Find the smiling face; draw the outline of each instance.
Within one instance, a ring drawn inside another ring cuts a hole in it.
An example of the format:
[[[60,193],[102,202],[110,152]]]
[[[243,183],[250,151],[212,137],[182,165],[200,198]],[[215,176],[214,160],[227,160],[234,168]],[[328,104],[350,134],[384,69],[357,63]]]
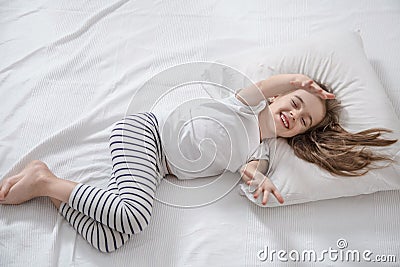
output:
[[[276,129],[276,135],[279,137],[283,137],[288,138],[303,133],[320,122],[321,122],[325,115],[326,111],[325,104],[323,100],[317,96],[302,89],[299,89],[284,95],[276,97],[273,102],[269,105],[271,113],[273,117]]]

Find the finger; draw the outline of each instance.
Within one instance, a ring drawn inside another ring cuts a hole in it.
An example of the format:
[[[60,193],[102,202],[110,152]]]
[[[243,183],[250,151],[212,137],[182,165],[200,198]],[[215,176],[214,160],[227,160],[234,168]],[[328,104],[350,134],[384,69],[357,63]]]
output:
[[[315,90],[315,94],[321,98],[324,99],[335,99],[335,95],[331,93],[329,93],[325,91],[322,89],[320,89],[316,88]]]
[[[290,85],[291,84],[295,86],[300,86],[303,84],[299,81],[295,80],[296,81],[290,81]]]
[[[325,93],[326,99],[335,99],[336,97],[334,94],[330,93]]]
[[[254,196],[255,199],[257,199],[259,195],[262,191],[262,189],[260,186],[256,191],[253,196]]]
[[[2,184],[2,186],[0,192],[0,200],[4,200],[6,197],[9,191],[13,184],[12,185],[12,180],[8,179]]]
[[[266,205],[268,201],[269,196],[269,192],[266,190],[264,190],[264,193],[262,203],[264,205]]]
[[[250,181],[252,179],[246,175],[243,175],[242,178],[243,181],[244,179],[245,183],[246,183]]]
[[[245,183],[250,187],[256,187],[256,185],[255,181],[250,179],[250,180]],[[254,188],[253,192],[255,190]]]
[[[312,85],[313,81],[314,80],[305,80],[307,81],[303,81],[301,82],[301,86],[304,88],[308,88]]]
[[[247,175],[243,173],[241,177],[244,182],[246,183],[251,180],[251,179],[252,178]]]
[[[5,198],[4,193],[3,191],[7,190],[5,188],[5,184],[7,180],[8,179],[5,179],[1,181],[0,184],[0,201],[4,199]]]
[[[6,197],[10,189],[18,180],[16,176],[12,176],[14,177],[7,178],[2,184],[0,192],[0,200],[4,200]]]
[[[320,94],[320,97],[324,99],[334,99],[335,97],[336,96],[332,93],[330,93],[324,90],[319,86],[315,83],[314,82],[311,86],[311,88],[313,88],[317,94]]]
[[[311,87],[309,88],[314,89],[315,92],[321,93],[325,92],[322,88],[315,83],[314,83],[309,86]]]
[[[284,199],[278,190],[276,188],[272,190],[272,193],[281,205],[282,204],[284,203]]]
[[[332,94],[322,93],[318,95],[320,96],[319,97],[325,100],[330,99],[335,99],[335,95]]]
[[[252,195],[256,194],[256,189],[257,191],[258,186],[252,184],[254,184],[254,181],[252,180],[245,183],[248,185],[247,191],[248,189],[248,192],[254,194]]]
[[[254,174],[250,173],[247,169],[244,169],[243,173],[249,177],[251,179],[253,179],[254,178]]]

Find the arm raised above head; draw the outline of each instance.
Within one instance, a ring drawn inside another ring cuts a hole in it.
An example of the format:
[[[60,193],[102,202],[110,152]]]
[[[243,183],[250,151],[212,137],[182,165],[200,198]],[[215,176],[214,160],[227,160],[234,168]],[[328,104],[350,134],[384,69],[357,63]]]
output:
[[[246,88],[240,90],[235,96],[243,103],[250,106],[254,106],[260,103],[260,101],[264,100],[277,95],[286,93],[295,90],[297,87],[292,82],[306,82],[311,80],[308,76],[301,74],[278,74],[280,75],[275,75],[268,78],[260,81]]]

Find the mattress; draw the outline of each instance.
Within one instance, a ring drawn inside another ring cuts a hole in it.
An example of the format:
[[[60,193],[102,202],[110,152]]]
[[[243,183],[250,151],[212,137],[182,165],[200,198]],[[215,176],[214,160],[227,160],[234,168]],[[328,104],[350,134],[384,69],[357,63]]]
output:
[[[111,174],[111,161],[108,149],[108,137],[113,123],[122,118],[130,105],[133,95],[141,89],[147,81],[164,70],[182,63],[197,61],[212,61],[253,48],[274,47],[311,36],[322,30],[358,30],[363,38],[366,54],[381,80],[395,110],[400,115],[400,94],[398,76],[400,68],[400,1],[313,1],[309,0],[233,1],[115,1],[48,1],[0,1],[0,126],[0,175],[2,179],[18,172],[32,159],[44,160],[58,177],[105,187]],[[0,206],[0,266],[265,266],[286,266],[289,262],[291,266],[365,266],[367,259],[346,259],[347,251],[366,252],[372,267],[378,261],[386,261],[384,266],[398,266],[400,259],[400,220],[400,191],[391,191],[267,209],[258,207],[240,195],[235,186],[219,199],[210,199],[206,205],[172,205],[162,198],[168,194],[168,182],[161,186],[151,223],[145,231],[132,237],[128,243],[114,253],[106,254],[97,251],[81,238],[46,198],[39,198],[18,206]],[[143,102],[155,92],[149,89],[142,97]],[[190,186],[201,181],[184,181],[179,185]],[[318,256],[314,259],[311,251]]]

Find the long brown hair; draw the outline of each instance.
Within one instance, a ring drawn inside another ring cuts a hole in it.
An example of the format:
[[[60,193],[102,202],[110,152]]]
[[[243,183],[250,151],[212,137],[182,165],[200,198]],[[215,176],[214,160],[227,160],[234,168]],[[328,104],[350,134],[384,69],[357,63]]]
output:
[[[323,120],[317,125],[311,128],[306,132],[287,139],[288,143],[294,150],[295,155],[302,159],[315,164],[327,170],[331,173],[342,176],[360,176],[372,169],[381,168],[373,163],[379,161],[392,161],[392,159],[386,155],[381,155],[369,149],[368,146],[388,146],[398,141],[396,140],[381,138],[382,134],[391,132],[390,130],[381,128],[373,128],[352,134],[340,126],[339,119],[340,104],[338,100],[334,99],[325,100],[326,110],[326,114]],[[326,86],[318,82],[315,82],[324,90],[329,91]]]

